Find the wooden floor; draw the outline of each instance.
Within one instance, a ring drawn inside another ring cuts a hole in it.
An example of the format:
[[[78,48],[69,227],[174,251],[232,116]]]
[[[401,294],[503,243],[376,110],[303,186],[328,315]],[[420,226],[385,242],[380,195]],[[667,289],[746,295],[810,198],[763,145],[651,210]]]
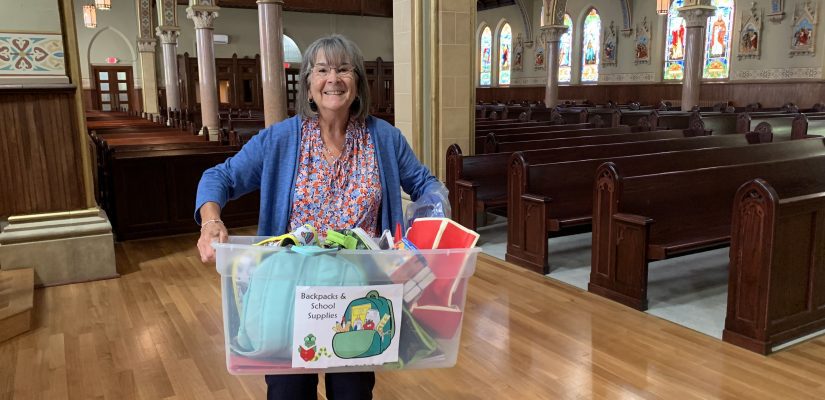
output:
[[[649,315],[641,313],[482,255],[470,286],[458,365],[452,369],[379,373],[375,393],[377,399],[631,399],[638,398],[689,399],[729,398],[752,399],[825,399],[825,338],[818,338],[765,358]],[[0,399],[261,399],[266,396],[263,378],[255,376],[236,377],[226,373],[218,275],[213,266],[202,264],[196,254],[194,235],[127,242],[116,245],[119,279],[47,288],[35,291],[35,330],[0,344]]]

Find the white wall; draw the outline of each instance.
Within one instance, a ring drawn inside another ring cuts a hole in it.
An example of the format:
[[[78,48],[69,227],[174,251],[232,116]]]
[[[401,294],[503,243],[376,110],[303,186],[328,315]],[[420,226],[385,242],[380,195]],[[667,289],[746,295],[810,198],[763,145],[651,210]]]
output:
[[[60,33],[61,29],[59,15],[59,10],[57,0],[0,0],[0,31],[7,32],[19,31],[45,33]]]
[[[632,27],[647,17],[651,30],[650,64],[635,64],[635,34],[626,37],[620,32],[624,24],[620,0],[567,0],[567,10],[573,20],[572,84],[580,83],[582,56],[581,52],[582,26],[585,14],[593,6],[600,12],[603,31],[613,21],[618,33],[618,53],[616,66],[600,66],[600,83],[661,82],[664,56],[664,43],[666,39],[666,18],[656,14],[654,0],[631,0]],[[738,36],[742,21],[742,12],[749,11],[752,0],[737,0],[733,26],[729,28],[732,34],[731,69],[730,80],[819,79],[823,78],[822,70],[825,63],[825,26],[822,22],[817,27],[816,38],[817,54],[813,56],[796,56],[790,59],[789,54],[793,25],[794,1],[785,1],[785,18],[779,23],[770,22],[767,17],[763,18],[761,59],[738,59]],[[514,39],[520,31],[525,36],[525,29],[519,9],[516,5],[478,12],[477,27],[485,23],[494,29],[503,18],[512,25]],[[534,64],[536,46],[524,49],[524,71],[512,71],[512,86],[533,86],[544,85],[546,81],[546,71],[535,71]],[[533,0],[530,18],[533,26],[533,35],[536,42],[540,34],[540,16],[541,0]],[[763,8],[766,15],[769,11],[771,0],[756,0],[757,8]],[[819,14],[825,13],[825,2],[819,2]]]

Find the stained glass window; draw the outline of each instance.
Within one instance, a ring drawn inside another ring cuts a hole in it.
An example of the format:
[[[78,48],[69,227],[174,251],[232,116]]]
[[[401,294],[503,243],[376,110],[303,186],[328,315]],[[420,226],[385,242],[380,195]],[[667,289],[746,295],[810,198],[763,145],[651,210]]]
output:
[[[731,34],[734,12],[734,0],[715,0],[711,3],[717,7],[715,14],[709,18],[707,26],[706,37],[705,54],[703,68],[703,78],[708,79],[720,79],[729,77],[729,69]]]
[[[512,34],[510,25],[506,22],[501,30],[499,41],[499,76],[498,83],[501,85],[509,85],[510,83],[511,54],[512,44]]]
[[[665,64],[663,76],[665,80],[682,80],[684,73],[685,39],[686,31],[685,20],[678,15],[678,8],[683,6],[684,0],[673,0],[668,13],[667,34],[667,39],[665,49]]]
[[[487,86],[491,85],[491,80],[492,36],[490,27],[485,27],[480,38],[480,69],[479,84],[482,86]]]
[[[599,67],[600,42],[601,28],[601,21],[597,10],[595,8],[590,10],[585,18],[583,26],[582,59],[583,60],[581,81],[585,82],[591,82],[598,81]]]
[[[571,65],[572,43],[572,33],[573,27],[572,20],[569,14],[564,14],[563,23],[568,29],[561,37],[559,45],[559,73],[558,82],[570,82],[571,78]]]
[[[715,14],[708,19],[704,51],[703,78],[708,79],[728,78],[729,74],[729,69],[731,33],[734,11],[734,0],[713,0],[712,4],[717,7]],[[667,35],[665,54],[664,80],[681,80],[684,76],[684,65],[686,26],[683,18],[678,16],[678,9],[684,5],[684,0],[673,0],[668,14]]]

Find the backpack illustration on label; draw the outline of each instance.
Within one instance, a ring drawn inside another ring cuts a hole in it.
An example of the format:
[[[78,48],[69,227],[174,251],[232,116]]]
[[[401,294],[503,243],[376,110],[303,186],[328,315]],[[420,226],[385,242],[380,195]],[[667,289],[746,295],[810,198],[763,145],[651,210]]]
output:
[[[367,293],[365,297],[353,300],[347,307],[341,322],[336,324],[334,329],[337,333],[332,338],[332,349],[336,356],[343,359],[360,358],[375,356],[381,354],[391,345],[395,332],[395,321],[393,315],[393,309],[391,300],[380,296],[378,291],[373,290]]]

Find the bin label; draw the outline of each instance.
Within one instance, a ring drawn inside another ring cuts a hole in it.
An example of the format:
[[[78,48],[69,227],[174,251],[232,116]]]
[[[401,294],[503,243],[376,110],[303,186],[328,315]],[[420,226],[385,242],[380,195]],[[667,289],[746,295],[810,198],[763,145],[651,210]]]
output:
[[[398,330],[402,315],[403,284],[393,284],[389,285],[357,286],[297,286],[295,294],[292,368],[321,368],[351,366],[380,365],[398,361],[399,337]]]

